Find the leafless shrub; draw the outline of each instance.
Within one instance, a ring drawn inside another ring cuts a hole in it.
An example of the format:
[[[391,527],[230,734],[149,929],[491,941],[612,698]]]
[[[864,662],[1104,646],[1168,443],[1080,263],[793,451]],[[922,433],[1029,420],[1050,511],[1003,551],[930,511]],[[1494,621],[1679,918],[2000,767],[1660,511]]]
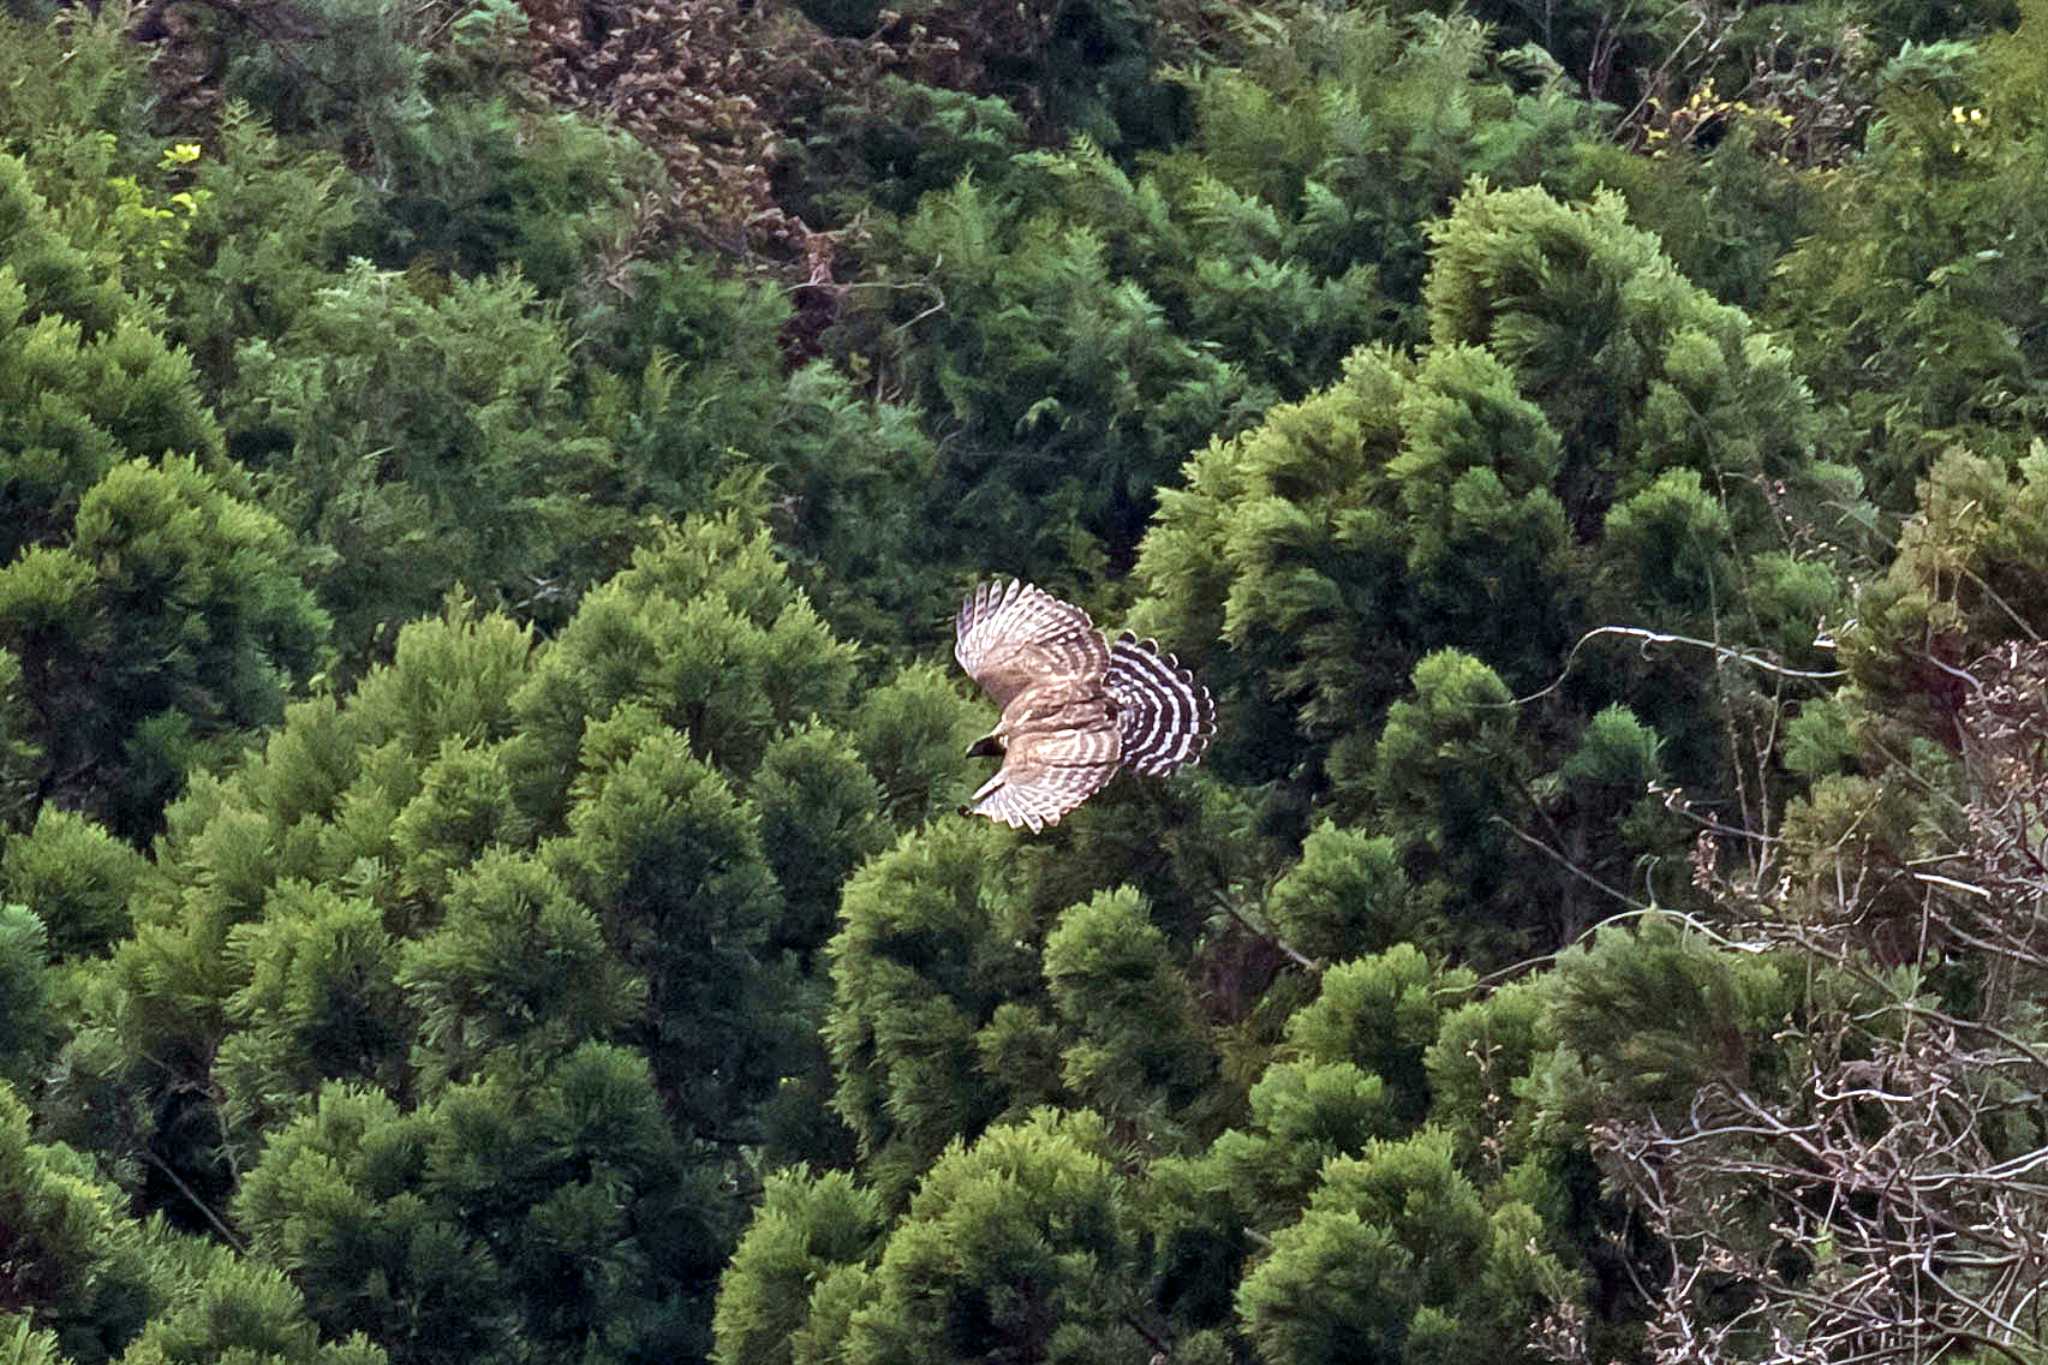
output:
[[[1850,837],[1805,859],[1803,876],[1758,876],[1769,860],[1724,858],[1714,833],[1704,834],[1693,865],[1700,884],[1734,912],[1730,935],[1752,951],[1787,950],[1786,960],[1811,964],[1804,1004],[1774,1038],[1789,1069],[1777,1078],[1726,1080],[1703,1087],[1685,1114],[1620,1118],[1597,1126],[1592,1143],[1610,1180],[1630,1198],[1669,1251],[1664,1283],[1639,1286],[1653,1308],[1646,1333],[1659,1365],[1723,1362],[1923,1362],[1958,1356],[2037,1362],[2048,1349],[2048,1062],[2042,1026],[2048,960],[2041,931],[2048,892],[2048,645],[2010,644],[1963,671],[1968,699],[1956,717],[1966,779],[1953,827],[1966,832],[1941,856],[1887,860]],[[1545,1349],[1564,1360],[1568,1333]]]

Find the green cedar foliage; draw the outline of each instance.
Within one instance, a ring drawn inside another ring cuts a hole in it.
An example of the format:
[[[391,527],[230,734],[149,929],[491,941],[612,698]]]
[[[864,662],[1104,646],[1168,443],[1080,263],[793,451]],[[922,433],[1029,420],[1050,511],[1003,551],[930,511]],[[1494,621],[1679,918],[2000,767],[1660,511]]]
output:
[[[961,757],[968,745],[988,731],[984,706],[961,696],[953,666],[912,663],[883,684],[865,691],[859,698],[851,726],[851,740],[880,785],[883,806],[901,826],[911,827],[943,814],[952,813],[979,783]]]
[[[143,1227],[123,1215],[118,1191],[93,1175],[88,1164],[67,1148],[42,1145],[31,1138],[29,1112],[11,1087],[0,1089],[0,1199],[5,1205],[12,1263],[20,1268],[10,1275],[9,1311],[30,1314],[55,1333],[59,1347],[74,1360],[101,1361],[111,1359],[144,1323],[152,1307]]]
[[[211,146],[187,168],[193,205],[182,240],[183,257],[164,283],[168,331],[191,353],[215,401],[235,383],[239,347],[259,340],[276,345],[332,285],[358,235],[365,209],[363,189],[336,155],[294,147],[242,104],[232,102],[223,112]]]
[[[0,894],[33,908],[49,930],[52,952],[61,957],[104,951],[129,931],[129,899],[141,892],[153,869],[143,856],[79,814],[44,805],[29,830],[9,841],[0,855]]]
[[[1671,1216],[1631,1203],[1626,1134],[1678,1130],[1734,1091],[1803,1122],[1813,1073],[1899,1055],[1894,1019],[2040,1048],[2030,980],[1920,931],[1968,881],[2021,741],[1971,730],[1984,657],[2039,631],[2048,460],[2038,436],[2038,5],[2019,35],[1972,42],[1996,6],[1634,4],[1315,6],[808,7],[760,14],[709,115],[669,113],[676,57],[733,16],[683,0],[649,19],[534,5],[312,0],[268,14],[172,7],[0,29],[0,1075],[2,1357],[75,1362],[649,1361],[1533,1359],[1649,1359],[1658,1294],[1695,1226],[1773,1262],[1758,1286],[1808,1295],[1850,1271],[1777,1254],[1808,1190],[1678,1182]],[[1199,664],[1225,709],[1213,762],[1166,785],[1122,780],[1038,838],[958,817],[990,711],[943,658],[959,589],[996,571],[1039,578]],[[699,214],[620,128],[536,104],[532,79],[674,134],[665,159],[744,168],[767,222],[809,224],[742,261],[695,255],[675,239]],[[1992,1077],[1988,1161],[2039,1150],[2024,1081]],[[2022,929],[2039,877],[2015,861],[1986,903]],[[1731,919],[1744,943],[1822,935],[1853,979],[1796,950],[1728,952]],[[1825,630],[1850,676],[1835,694],[1750,664],[1826,670]],[[1769,1154],[1753,1132],[1706,1134],[1688,1153]],[[1679,1306],[1709,1329],[1737,1298],[1717,1283]],[[1802,153],[1779,116],[1837,120]],[[1865,1101],[1844,1138],[1893,1143]]]
[[[1455,1169],[1449,1136],[1427,1130],[1400,1143],[1374,1143],[1362,1156],[1329,1162],[1303,1218],[1273,1236],[1271,1253],[1246,1278],[1237,1297],[1248,1335],[1265,1359],[1277,1362],[1446,1362],[1494,1353],[1516,1340],[1545,1305],[1568,1299],[1574,1288],[1564,1267],[1536,1245],[1537,1216],[1527,1205],[1511,1201],[1489,1210],[1475,1187]]]
[[[1044,944],[1043,971],[1053,1007],[1063,1024],[1079,1039],[1064,1051],[1062,1081],[1077,1098],[1106,1118],[1143,1127],[1159,1127],[1215,1083],[1216,1062],[1199,1007],[1163,932],[1151,922],[1145,900],[1130,888],[1119,888],[1067,909]]]
[[[956,1142],[932,1165],[911,1200],[908,1214],[891,1232],[852,1312],[842,1350],[849,1363],[1035,1360],[1106,1362],[1130,1359],[1144,1344],[1128,1320],[1127,1295],[1135,1245],[1109,1132],[1100,1117],[1083,1110],[1035,1113],[1022,1122],[993,1128],[970,1145]]]
[[[20,659],[10,651],[0,651],[0,828],[19,828],[35,810],[41,751],[33,739],[35,723],[24,688],[24,675]]]
[[[833,1151],[847,1141],[823,1107],[825,1060],[813,1036],[826,991],[817,972],[837,879],[893,835],[883,785],[860,746],[952,786],[965,728],[951,694],[937,732],[854,708],[855,653],[829,633],[775,557],[768,534],[727,518],[667,530],[544,647],[528,629],[460,602],[401,631],[392,664],[372,667],[348,698],[306,701],[232,774],[202,777],[171,810],[153,872],[108,856],[87,825],[53,816],[8,853],[8,888],[85,922],[119,885],[135,927],[106,964],[59,982],[81,1002],[43,1102],[55,1129],[89,1142],[113,1168],[164,1170],[165,1187],[139,1193],[182,1219],[232,1216],[252,1237],[259,1260],[289,1271],[324,1331],[363,1332],[403,1359],[506,1359],[589,1344],[593,1360],[702,1353],[715,1280],[739,1227],[745,1154],[769,1142]],[[51,860],[66,847],[81,861],[60,877]],[[23,964],[41,974],[40,930]]]
[[[631,261],[601,287],[579,291],[568,319],[577,358],[578,419],[611,445],[606,481],[595,494],[610,506],[674,515],[740,505],[768,518],[799,581],[834,627],[878,645],[916,638],[950,601],[952,582],[919,517],[935,456],[915,410],[865,394],[841,370],[823,363],[786,367],[783,347],[792,313],[782,291],[721,274],[705,261],[680,252],[662,261]]]
[[[1579,116],[1557,88],[1518,97],[1489,63],[1482,30],[1466,21],[1398,25],[1383,15],[1301,11],[1263,28],[1244,67],[1189,76],[1196,132],[1184,147],[1146,159],[1136,174],[1092,146],[1013,157],[1001,174],[969,178],[879,226],[872,256],[881,284],[842,325],[842,343],[895,374],[955,428],[934,504],[959,542],[1041,577],[1065,567],[1123,566],[1160,488],[1187,450],[1213,434],[1238,430],[1277,398],[1293,398],[1330,380],[1349,349],[1372,338],[1417,339],[1425,242],[1420,225],[1474,172],[1518,182],[1536,178],[1544,149],[1562,146],[1579,130]],[[1033,504],[1058,510],[1052,519],[1023,513]]]
[[[147,326],[145,309],[102,277],[89,255],[70,244],[19,161],[0,156],[0,387],[20,416],[0,439],[9,474],[0,507],[0,642],[19,662],[18,694],[33,720],[17,739],[40,750],[39,795],[100,814],[125,836],[145,835],[188,772],[239,746],[250,729],[277,719],[288,690],[313,673],[322,660],[328,624],[301,583],[302,556],[287,530],[250,502],[247,479],[223,458],[220,428],[201,400],[190,361]]]
[[[2027,3],[2020,31],[1970,47],[1946,43],[1902,52],[1890,67],[1866,154],[1827,183],[1814,235],[1787,259],[1771,307],[1822,401],[1835,443],[1858,454],[1874,491],[1895,511],[1910,507],[1914,486],[1936,457],[1956,442],[2011,459],[2040,428],[2043,412],[2038,376],[2046,344],[2026,301],[2039,295],[2048,269],[2048,234],[2026,206],[2037,201],[2048,173],[2048,131],[2034,97],[2047,73],[2040,54],[2048,11]]]
[[[838,1317],[828,1304],[863,1283],[886,1225],[878,1196],[841,1171],[812,1172],[799,1165],[768,1176],[757,1209],[724,1274],[714,1324],[714,1359],[721,1365],[783,1365],[820,1360],[836,1348],[837,1342],[809,1330],[813,1321],[822,1326]]]
[[[241,1365],[383,1365],[386,1353],[361,1337],[324,1343],[298,1291],[276,1269],[244,1261],[222,1245],[170,1232],[159,1222],[138,1222],[127,1214],[122,1192],[99,1175],[87,1158],[67,1147],[37,1142],[30,1135],[29,1111],[10,1088],[0,1086],[0,1201],[9,1240],[8,1308],[14,1324],[11,1359],[94,1365],[116,1359],[131,1365],[189,1365],[231,1361]]]
[[[1352,1061],[1381,1078],[1388,1088],[1387,1101],[1397,1116],[1411,1124],[1419,1120],[1430,1103],[1422,1055],[1435,1040],[1444,1000],[1471,989],[1471,974],[1461,969],[1439,974],[1417,949],[1404,944],[1381,955],[1338,965],[1323,974],[1319,999],[1289,1018],[1287,1040],[1303,1057],[1324,1062]]]
[[[358,264],[315,294],[277,342],[255,339],[240,347],[225,410],[235,450],[251,466],[270,471],[269,502],[290,525],[331,557],[321,587],[345,648],[363,652],[381,626],[424,614],[458,581],[507,604],[533,604],[557,577],[570,592],[617,558],[625,528],[591,503],[607,479],[605,446],[573,425],[567,388],[571,373],[568,339],[528,285],[510,277],[435,284]]]
[[[1089,1108],[1117,1126],[1119,1137],[1148,1152],[1177,1151],[1233,1113],[1241,1092],[1219,1074],[1220,1039],[1188,975],[1194,966],[1187,939],[1156,923],[1148,899],[1130,886],[1081,893],[1089,898],[1056,909],[1078,884],[1050,859],[1029,855],[1005,830],[949,819],[911,834],[858,870],[846,886],[840,931],[828,950],[834,993],[825,1031],[838,1083],[832,1104],[855,1134],[868,1177],[889,1197],[899,1197],[953,1137],[968,1138],[1047,1103]]]
[[[1049,1032],[1041,1011],[1015,1002],[1034,994],[1037,966],[1027,889],[1015,856],[1003,856],[1008,835],[987,822],[952,820],[907,836],[885,855],[865,865],[846,886],[841,931],[828,948],[836,994],[825,1032],[839,1081],[832,1104],[858,1137],[867,1167],[885,1189],[915,1177],[954,1137],[977,1135],[1009,1108],[1011,1087],[1031,1085],[993,1045],[1006,1039],[1012,1049]],[[1046,1038],[1029,1047],[1040,1078],[1055,1064]],[[996,1034],[998,1005],[1012,1007]]]
[[[492,1057],[509,1056],[542,1060],[567,1053],[584,1042],[618,1035],[646,1009],[647,985],[608,947],[602,923],[544,864],[528,856],[493,847],[451,880],[443,898],[444,916],[431,931],[403,945],[394,979],[418,1021],[410,1059],[425,1086],[477,1077]]]
[[[182,244],[199,199],[175,199],[189,145],[173,150],[153,120],[145,57],[124,38],[119,16],[75,13],[56,23],[31,23],[0,14],[0,157],[20,157],[29,186],[50,205],[60,247],[46,238],[21,271],[34,299],[40,286],[56,285],[68,298],[63,310],[92,334],[132,308],[121,295],[158,299],[184,263]],[[83,259],[84,276],[58,258]],[[10,235],[24,226],[9,209]]]
[[[1562,1048],[1556,1059],[1561,1096],[1604,1112],[1652,1107],[1668,1115],[1682,1112],[1703,1087],[1719,1079],[1739,1086],[1754,1081],[1773,1027],[1795,1003],[1795,986],[1781,963],[1723,952],[1668,917],[1652,916],[1635,925],[1601,929],[1589,946],[1569,948],[1559,959],[1553,1020]],[[1580,1121],[1594,1116],[1582,1111],[1569,1116]]]
[[[569,814],[567,837],[544,845],[541,859],[605,922],[616,952],[648,982],[649,1010],[631,1038],[653,1058],[677,1119],[693,1131],[718,1131],[714,1125],[766,1090],[779,1073],[775,1026],[778,974],[763,968],[764,948],[782,908],[781,894],[760,845],[758,818],[717,770],[690,754],[688,741],[638,709],[622,709],[610,722],[592,726],[583,764],[583,793]]]
[[[1340,959],[1353,953],[1386,951],[1399,943],[1426,942],[1434,930],[1404,871],[1397,843],[1390,837],[1326,821],[1318,824],[1304,840],[1298,861],[1275,883],[1264,904],[1275,929],[1295,948],[1318,960]]]
[[[1918,487],[1916,512],[1900,529],[1896,555],[1881,576],[1874,575],[1862,585],[1857,615],[1841,634],[1841,656],[1852,680],[1833,718],[1815,714],[1807,729],[1821,773],[1855,760],[1881,770],[1904,758],[1915,743],[1959,744],[1958,713],[1972,687],[1954,672],[2004,644],[2037,638],[2044,547],[2048,547],[2048,444],[2037,439],[2015,463],[1956,447],[1938,459]]]
[[[1714,706],[1747,705],[1748,685],[1645,659],[1547,694],[1533,713],[1548,745],[1522,738],[1511,699],[1556,681],[1584,630],[1612,622],[1712,638],[1739,622],[1746,637],[1813,661],[1811,629],[1842,594],[1828,500],[1854,511],[1854,476],[1811,460],[1811,408],[1783,350],[1682,279],[1610,197],[1568,208],[1541,191],[1473,188],[1434,231],[1437,257],[1426,288],[1432,343],[1418,360],[1377,346],[1355,352],[1336,386],[1272,412],[1262,427],[1197,454],[1184,488],[1167,493],[1140,556],[1138,625],[1199,656],[1238,710],[1217,755],[1224,772],[1288,783],[1277,795],[1291,805],[1324,796],[1349,819],[1374,811],[1407,860],[1422,858],[1447,906],[1473,906],[1513,886],[1555,885],[1506,917],[1575,931],[1595,912],[1587,886],[1547,870],[1519,831],[1610,877],[1671,837],[1630,793],[1668,772],[1710,787],[1728,781],[1724,737],[1700,720]]]
[[[624,1049],[591,1044],[569,1053],[552,1066],[448,1088],[434,1103],[407,1114],[376,1092],[329,1086],[311,1112],[275,1132],[243,1183],[234,1209],[259,1255],[293,1269],[316,1318],[334,1329],[364,1330],[389,1346],[396,1361],[516,1360],[535,1350],[588,1350],[590,1359],[624,1359],[630,1352],[702,1350],[673,1296],[716,1265],[705,1253],[723,1241],[707,1185],[679,1152],[645,1061]]]
[[[221,430],[195,388],[190,362],[145,325],[139,307],[97,269],[91,257],[68,242],[19,160],[0,155],[0,388],[16,414],[0,447],[11,471],[3,501],[5,530],[0,532],[0,563],[60,533],[86,490],[124,459],[182,453],[216,466],[221,454]]]
[[[663,187],[653,155],[616,128],[576,114],[532,112],[504,98],[442,96],[434,102],[432,117],[405,121],[383,154],[390,164],[384,182],[393,188],[377,201],[367,250],[382,263],[472,277],[512,268],[551,298],[583,286],[619,240],[634,232],[633,203],[657,195]]]
[[[4,1030],[5,1044],[0,1047],[0,1076],[25,1081],[44,1061],[52,997],[47,961],[49,954],[47,934],[41,919],[20,904],[0,904],[0,1030]]]
[[[384,0],[316,0],[301,21],[302,31],[286,36],[251,26],[226,26],[221,33],[227,92],[250,103],[282,131],[301,133],[316,132],[358,156],[385,151],[406,125],[430,112],[423,89],[425,60],[406,11]]]
[[[786,150],[784,201],[814,225],[836,227],[869,203],[893,213],[907,212],[926,193],[945,190],[964,178],[1000,176],[1010,158],[1030,145],[1025,122],[1013,106],[1001,98],[916,83],[891,73],[874,83],[826,91],[820,109],[794,123],[803,136]]]
[[[280,719],[288,689],[314,671],[324,654],[328,622],[299,578],[295,543],[283,526],[183,456],[155,466],[140,460],[117,466],[83,493],[68,533],[58,544],[29,549],[0,571],[0,641],[23,662],[23,692],[38,714],[46,796],[93,810],[130,838],[147,833],[188,773],[238,746],[251,729]]]

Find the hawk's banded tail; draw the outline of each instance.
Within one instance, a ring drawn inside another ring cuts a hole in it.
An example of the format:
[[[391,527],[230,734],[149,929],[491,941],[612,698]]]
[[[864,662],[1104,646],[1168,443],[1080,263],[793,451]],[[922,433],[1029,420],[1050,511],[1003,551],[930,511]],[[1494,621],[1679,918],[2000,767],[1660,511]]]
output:
[[[1163,777],[1200,759],[1215,731],[1214,703],[1209,692],[1172,654],[1162,654],[1155,642],[1123,632],[1110,648],[1110,661],[1101,685],[1117,704],[1122,764],[1145,776]]]

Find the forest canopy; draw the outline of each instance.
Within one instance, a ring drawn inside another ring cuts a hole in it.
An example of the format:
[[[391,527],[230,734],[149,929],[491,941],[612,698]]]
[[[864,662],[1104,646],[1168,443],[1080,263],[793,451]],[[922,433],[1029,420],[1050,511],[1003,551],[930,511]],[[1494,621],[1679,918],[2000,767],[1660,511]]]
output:
[[[0,1361],[6,1365],[582,1365],[981,1362],[2048,1365],[2048,0],[1356,0],[83,0],[0,0]],[[948,656],[962,596],[1017,577],[1159,642],[1215,694],[1215,747],[1166,783],[1119,779],[1042,834],[963,816],[995,710]]]

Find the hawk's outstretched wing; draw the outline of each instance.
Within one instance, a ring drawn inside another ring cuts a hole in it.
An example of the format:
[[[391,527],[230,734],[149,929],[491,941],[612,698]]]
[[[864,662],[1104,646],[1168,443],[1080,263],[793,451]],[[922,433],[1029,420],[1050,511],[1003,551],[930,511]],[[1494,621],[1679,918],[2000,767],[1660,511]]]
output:
[[[1115,775],[1122,761],[1118,725],[1102,705],[1075,706],[1073,724],[1015,734],[1008,742],[1002,767],[975,795],[966,810],[1034,832],[1055,824],[1068,812],[1095,793]]]
[[[1111,660],[1103,679],[1103,688],[1116,703],[1122,762],[1144,777],[1163,777],[1188,764],[1197,763],[1215,734],[1215,706],[1209,690],[1171,655],[1162,653],[1154,640],[1140,640],[1127,630],[1111,646]]]
[[[1008,586],[982,584],[963,605],[956,620],[956,659],[1000,708],[1005,706],[1029,685],[1072,680],[1099,680],[1111,661],[1108,646],[1083,609],[1060,600],[1034,586],[1013,580]]]
[[[1036,832],[1057,823],[1126,766],[1145,776],[1162,777],[1201,758],[1215,730],[1215,707],[1208,690],[1155,643],[1126,633],[1111,647],[1084,611],[1020,581],[979,586],[963,605],[956,620],[956,656],[964,669],[1004,711],[999,726],[968,750],[971,757],[1002,750],[1003,765],[962,810]]]

